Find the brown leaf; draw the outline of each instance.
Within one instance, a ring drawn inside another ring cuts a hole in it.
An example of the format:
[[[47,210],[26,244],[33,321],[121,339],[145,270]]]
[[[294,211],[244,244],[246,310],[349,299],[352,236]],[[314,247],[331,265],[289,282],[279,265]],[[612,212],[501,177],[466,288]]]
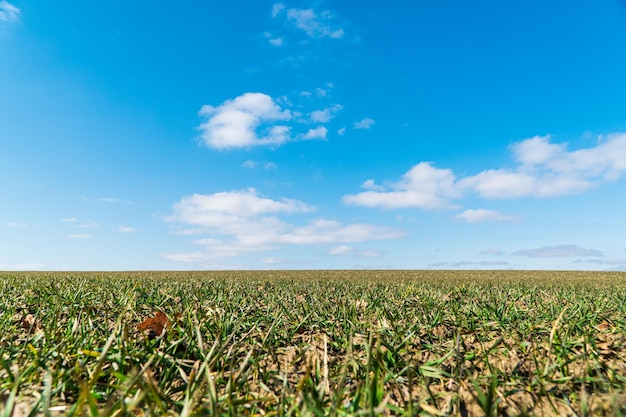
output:
[[[28,331],[29,332],[31,332],[38,329],[39,328],[39,324],[35,319],[34,315],[32,314],[28,314],[22,319],[21,324],[22,328]]]
[[[138,325],[138,329],[142,331],[146,331],[152,332],[159,336],[163,333],[164,328],[168,327],[170,325],[170,321],[166,315],[161,311],[156,311],[154,318],[149,318],[144,321]]]

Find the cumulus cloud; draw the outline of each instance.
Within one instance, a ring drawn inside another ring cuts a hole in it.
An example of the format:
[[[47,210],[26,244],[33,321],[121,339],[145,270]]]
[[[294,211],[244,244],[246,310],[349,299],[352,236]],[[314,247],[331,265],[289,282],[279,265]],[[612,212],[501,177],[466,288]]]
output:
[[[320,127],[309,129],[308,132],[303,135],[303,139],[326,139],[327,133],[328,131],[326,127],[320,126]]]
[[[519,250],[512,253],[515,255],[520,255],[537,258],[558,257],[579,257],[583,256],[598,257],[602,257],[603,253],[595,249],[585,248],[576,245],[566,244],[568,245],[546,246],[539,248]]]
[[[502,169],[488,170],[461,180],[459,186],[477,193],[486,198],[550,197],[582,192],[603,182],[613,181],[623,176],[626,169],[626,133],[618,133],[599,137],[596,145],[588,148],[568,152],[566,143],[556,144],[550,142],[551,136],[538,136],[518,142],[511,147],[517,166],[511,169]]]
[[[519,222],[520,218],[516,216],[504,214],[498,211],[485,209],[468,209],[459,214],[454,217],[469,223],[496,222]]]
[[[336,22],[337,18],[336,14],[328,10],[319,12],[311,8],[306,9],[288,8],[282,3],[273,4],[272,11],[272,17],[278,19],[284,19],[287,25],[302,31],[312,38],[330,38],[339,39],[344,36],[344,30]]]
[[[308,220],[299,225],[284,220],[281,216],[290,215],[301,215],[313,212],[315,208],[301,201],[285,198],[277,200],[262,196],[254,189],[216,193],[210,195],[196,194],[183,198],[173,206],[173,214],[165,219],[170,222],[202,231],[208,237],[197,239],[194,243],[205,248],[200,252],[202,260],[235,256],[250,251],[263,251],[277,248],[282,245],[309,245],[342,244],[385,239],[393,239],[405,236],[404,232],[391,228],[362,223],[346,224],[331,220],[317,218]],[[181,259],[196,259],[197,255],[183,254],[165,254],[166,258],[174,260]]]
[[[499,199],[528,197],[543,198],[579,193],[603,183],[623,178],[626,171],[626,133],[617,133],[598,137],[597,145],[587,148],[568,152],[567,143],[555,144],[550,142],[550,136],[538,136],[520,141],[512,145],[511,149],[515,164],[512,168],[486,169],[474,175],[457,178],[452,170],[436,168],[429,162],[421,162],[405,173],[399,182],[390,184],[384,189],[371,190],[343,197],[346,203],[385,208],[403,208],[412,207],[426,209],[453,208],[452,201],[473,193],[488,199]],[[469,211],[462,218],[467,219],[489,214],[493,217],[494,213]]]
[[[369,118],[365,118],[363,119],[358,121],[354,123],[354,128],[357,129],[370,129],[375,123],[374,119]]]
[[[216,107],[209,105],[204,105],[198,114],[204,119],[199,128],[201,132],[200,138],[205,145],[218,150],[244,148],[250,148],[254,146],[264,146],[277,147],[289,141],[316,139],[325,139],[328,131],[326,127],[320,126],[303,131],[297,126],[312,123],[321,124],[329,122],[342,108],[340,104],[336,104],[326,108],[309,112],[306,116],[297,111],[293,111],[287,108],[295,105],[284,96],[276,100],[266,94],[249,92],[229,100]]]
[[[205,120],[199,127],[202,132],[201,137],[206,145],[215,149],[244,148],[261,145],[280,145],[290,139],[290,128],[277,122],[290,120],[293,114],[288,110],[284,110],[268,95],[261,93],[254,93],[250,92],[223,103],[217,107],[206,105],[202,107],[199,113]]]
[[[436,209],[453,208],[450,199],[458,196],[459,192],[454,187],[455,177],[451,170],[434,168],[429,162],[422,162],[404,174],[400,181],[389,185],[389,187],[376,186],[373,180],[368,180],[362,185],[370,190],[356,194],[344,196],[343,201],[348,204],[352,204],[389,209],[406,208]]]
[[[0,21],[7,21],[5,22],[15,21],[19,20],[20,10],[15,6],[8,2],[3,0],[4,1],[0,1]]]

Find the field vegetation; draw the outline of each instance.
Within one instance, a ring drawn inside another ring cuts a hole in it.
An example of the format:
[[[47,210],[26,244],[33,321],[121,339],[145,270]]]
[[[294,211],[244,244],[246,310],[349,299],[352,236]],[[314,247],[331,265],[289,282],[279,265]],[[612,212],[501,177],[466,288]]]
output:
[[[379,415],[468,416],[525,415],[554,416],[621,415],[626,412],[626,273],[502,271],[267,271],[263,272],[0,273],[0,415],[39,415],[146,416],[153,415],[372,416]]]

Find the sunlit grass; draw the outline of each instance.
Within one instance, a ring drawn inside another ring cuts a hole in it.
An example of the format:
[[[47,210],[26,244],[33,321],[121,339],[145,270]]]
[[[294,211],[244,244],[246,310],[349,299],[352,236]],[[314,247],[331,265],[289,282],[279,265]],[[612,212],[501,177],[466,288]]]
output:
[[[19,273],[0,273],[0,392],[3,414],[94,415],[622,415],[626,410],[626,348],[624,339],[626,303],[626,273],[459,271],[270,271],[256,272]],[[161,309],[173,322],[160,337],[143,333],[136,326]]]

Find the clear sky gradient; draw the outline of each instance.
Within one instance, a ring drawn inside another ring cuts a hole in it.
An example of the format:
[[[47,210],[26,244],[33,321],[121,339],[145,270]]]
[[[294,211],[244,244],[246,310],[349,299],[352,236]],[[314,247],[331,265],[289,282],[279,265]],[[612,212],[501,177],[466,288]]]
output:
[[[0,270],[267,269],[387,268],[408,269],[541,269],[626,270],[626,2],[622,1],[358,1],[191,1],[178,3],[155,1],[102,1],[0,0]]]

